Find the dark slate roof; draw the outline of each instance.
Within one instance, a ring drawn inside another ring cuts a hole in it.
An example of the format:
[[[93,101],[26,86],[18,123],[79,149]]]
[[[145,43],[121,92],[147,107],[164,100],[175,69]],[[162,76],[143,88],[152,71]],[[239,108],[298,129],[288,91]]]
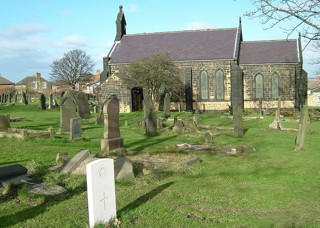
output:
[[[240,64],[255,64],[278,63],[295,63],[299,62],[298,55],[298,45],[297,40],[276,40],[272,41],[260,41],[242,42],[240,50],[240,58],[239,60]]]
[[[0,76],[0,85],[13,85],[15,84],[2,76]]]
[[[155,54],[167,52],[174,61],[195,60],[233,59],[234,59],[234,55],[236,46],[236,42],[238,31],[237,27],[230,29],[213,29],[207,30],[187,31],[143,34],[131,35],[127,35],[123,36],[120,42],[116,43],[113,50],[111,50],[110,57],[111,57],[109,64],[120,64],[129,63]]]

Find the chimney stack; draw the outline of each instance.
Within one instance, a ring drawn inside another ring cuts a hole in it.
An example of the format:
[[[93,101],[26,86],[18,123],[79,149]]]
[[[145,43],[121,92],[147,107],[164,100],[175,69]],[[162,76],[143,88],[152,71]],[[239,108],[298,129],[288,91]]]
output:
[[[36,72],[36,78],[41,78],[41,73],[40,72]]]

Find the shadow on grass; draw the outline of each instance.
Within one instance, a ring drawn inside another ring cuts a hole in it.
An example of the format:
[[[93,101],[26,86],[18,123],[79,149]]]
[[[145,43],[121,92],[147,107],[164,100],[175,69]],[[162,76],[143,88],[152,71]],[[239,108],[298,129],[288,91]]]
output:
[[[145,136],[145,138],[134,142],[133,143],[125,144],[126,147],[133,147],[137,145],[140,145],[137,147],[131,150],[138,151],[145,149],[146,147],[150,147],[150,146],[162,143],[166,141],[171,140],[177,137],[177,135],[174,136],[167,137],[163,138],[159,138],[157,139],[156,140],[157,136],[151,137],[153,136]]]
[[[49,196],[45,197],[44,203],[41,204],[33,207],[29,207],[22,210],[16,213],[8,215],[2,216],[0,216],[0,228],[3,227],[10,227],[15,225],[16,224],[21,223],[27,220],[34,218],[39,215],[43,213],[49,208],[54,205],[59,204],[59,203],[72,198],[75,196],[83,193],[85,186],[79,186],[70,192],[61,195],[55,196]],[[6,199],[1,199],[0,202],[6,202]]]
[[[140,206],[153,198],[164,190],[171,186],[174,182],[168,182],[168,183],[161,185],[149,192],[142,196],[138,198],[134,201],[121,209],[118,211],[117,212],[118,217],[121,218],[122,213],[124,213],[128,211],[133,210],[139,207]]]

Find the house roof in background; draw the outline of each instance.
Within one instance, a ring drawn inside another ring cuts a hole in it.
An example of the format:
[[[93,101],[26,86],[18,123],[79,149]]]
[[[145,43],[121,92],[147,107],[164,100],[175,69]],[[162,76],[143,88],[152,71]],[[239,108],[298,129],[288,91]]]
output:
[[[17,83],[15,84],[18,85],[28,85],[34,81],[38,80],[37,79],[37,77],[35,76],[28,76],[26,77]],[[45,79],[41,77],[41,81],[42,81],[46,82],[51,83]]]
[[[206,30],[184,31],[175,32],[153,33],[130,35],[124,35],[120,42],[116,42],[114,47],[110,54],[110,64],[121,64],[130,63],[137,60],[148,57],[155,54],[164,53],[168,53],[173,60],[174,61],[197,60],[231,59],[234,59],[234,53],[235,53],[238,30],[237,28],[231,28],[229,29],[212,29]]]
[[[312,90],[318,88],[320,88],[320,79],[318,78],[310,78],[312,79],[308,79],[308,89]]]
[[[6,77],[0,76],[0,85],[14,85],[14,83],[5,78]]]
[[[298,45],[297,40],[272,40],[268,41],[255,41],[243,42],[241,43],[239,64],[256,64],[277,63],[295,63],[299,62],[298,55]]]

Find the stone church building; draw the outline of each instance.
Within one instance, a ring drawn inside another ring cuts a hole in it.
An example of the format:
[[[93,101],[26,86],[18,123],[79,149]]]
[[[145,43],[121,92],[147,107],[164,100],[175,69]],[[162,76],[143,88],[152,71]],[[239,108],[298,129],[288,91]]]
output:
[[[281,97],[281,104],[283,108],[294,110],[299,109],[306,99],[307,83],[307,74],[303,69],[303,59],[300,39],[257,41],[243,41],[241,19],[237,28],[215,29],[137,34],[131,35],[126,35],[126,21],[121,5],[116,21],[117,32],[114,44],[109,53],[103,60],[104,69],[101,74],[100,85],[98,89],[98,98],[101,103],[110,96],[116,95],[120,102],[120,112],[132,112],[142,108],[143,98],[143,88],[131,88],[124,84],[119,73],[120,68],[140,59],[161,53],[168,53],[174,62],[184,73],[185,93],[182,110],[222,111],[228,109],[230,105],[239,104],[244,108],[258,108],[261,104],[263,108],[270,109],[277,107],[278,98]],[[178,104],[172,102],[172,109],[178,109]]]

